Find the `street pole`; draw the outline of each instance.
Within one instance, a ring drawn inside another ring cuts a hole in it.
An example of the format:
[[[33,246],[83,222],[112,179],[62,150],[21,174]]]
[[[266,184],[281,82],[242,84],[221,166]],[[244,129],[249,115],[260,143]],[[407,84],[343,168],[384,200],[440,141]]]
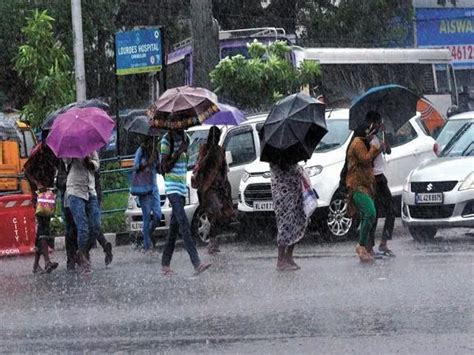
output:
[[[71,0],[71,9],[72,21],[73,33],[74,55],[75,70],[76,90],[76,101],[78,102],[86,100],[86,81],[85,74],[84,53],[83,36],[82,21],[81,0]]]

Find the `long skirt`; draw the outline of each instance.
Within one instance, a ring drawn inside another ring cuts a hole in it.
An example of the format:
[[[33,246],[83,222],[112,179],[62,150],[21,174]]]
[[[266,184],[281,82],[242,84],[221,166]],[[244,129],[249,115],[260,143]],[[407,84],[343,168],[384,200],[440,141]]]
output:
[[[296,243],[304,237],[309,221],[304,211],[303,205],[302,182],[303,169],[297,164],[289,166],[287,169],[281,169],[278,165],[271,163],[270,168],[272,176],[271,181],[271,187],[277,226],[278,230],[277,239],[278,246],[290,246]]]

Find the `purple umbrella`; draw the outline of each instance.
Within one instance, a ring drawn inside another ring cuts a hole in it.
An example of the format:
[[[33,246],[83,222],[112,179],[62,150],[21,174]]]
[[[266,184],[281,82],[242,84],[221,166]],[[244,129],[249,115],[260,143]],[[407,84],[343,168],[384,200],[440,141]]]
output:
[[[245,114],[235,107],[229,105],[223,104],[219,104],[220,111],[214,114],[202,123],[210,125],[231,125],[235,126],[240,124],[246,120]]]
[[[93,107],[87,108],[73,108],[57,117],[54,122],[46,142],[58,158],[84,158],[107,143],[112,134],[113,129],[115,125],[114,121],[101,109]]]

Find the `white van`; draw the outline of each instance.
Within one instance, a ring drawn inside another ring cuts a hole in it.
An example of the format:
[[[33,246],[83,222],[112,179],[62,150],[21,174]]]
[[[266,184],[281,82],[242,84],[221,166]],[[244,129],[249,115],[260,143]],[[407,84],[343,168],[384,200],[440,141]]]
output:
[[[228,178],[232,188],[232,198],[236,206],[239,198],[239,185],[246,165],[258,160],[260,155],[260,144],[257,129],[265,120],[268,114],[259,114],[251,117],[239,126],[219,126],[222,131],[220,144],[225,148],[229,167]],[[192,172],[198,156],[200,146],[206,142],[210,125],[202,125],[189,129],[187,132],[190,137],[188,173],[187,179],[188,189],[188,196],[186,200],[185,211],[191,224],[193,235],[199,243],[207,243],[209,238],[210,226],[208,219],[199,208],[197,191],[191,187],[190,183]],[[143,221],[141,209],[135,196],[129,195],[127,208],[125,212],[125,216],[127,231],[133,233],[141,233]],[[171,212],[171,208],[165,194],[164,181],[162,175],[157,175],[157,181],[161,199],[161,206],[162,216],[161,223],[157,230],[162,233],[166,233],[169,227]]]

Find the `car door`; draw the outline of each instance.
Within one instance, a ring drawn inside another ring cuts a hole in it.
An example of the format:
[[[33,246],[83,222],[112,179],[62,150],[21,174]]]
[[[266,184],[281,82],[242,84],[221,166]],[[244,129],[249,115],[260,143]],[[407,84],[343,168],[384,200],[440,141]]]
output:
[[[236,204],[238,200],[239,186],[241,178],[247,164],[253,162],[257,157],[257,152],[254,132],[252,126],[250,126],[236,128],[230,131],[225,138],[223,146],[227,152],[231,152],[232,156],[232,161],[229,166],[228,178],[232,188],[232,198]]]
[[[401,195],[404,182],[410,171],[418,165],[418,156],[420,152],[420,148],[417,140],[418,134],[410,122],[406,122],[399,130],[393,134],[387,134],[386,138],[390,144],[392,149],[391,154],[387,154],[384,156],[386,164],[385,165],[385,172],[391,192],[394,196]]]

